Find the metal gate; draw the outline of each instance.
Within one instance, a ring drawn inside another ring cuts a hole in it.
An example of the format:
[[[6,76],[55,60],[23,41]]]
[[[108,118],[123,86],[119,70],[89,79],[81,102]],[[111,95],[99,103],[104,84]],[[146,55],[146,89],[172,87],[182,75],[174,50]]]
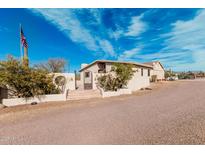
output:
[[[93,88],[92,81],[92,72],[88,71],[90,72],[84,72],[84,88],[85,90],[92,89]]]

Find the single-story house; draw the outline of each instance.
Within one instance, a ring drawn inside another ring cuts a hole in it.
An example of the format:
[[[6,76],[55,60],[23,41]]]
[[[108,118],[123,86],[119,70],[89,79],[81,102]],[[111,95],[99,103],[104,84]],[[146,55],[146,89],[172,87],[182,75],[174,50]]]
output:
[[[152,62],[147,62],[142,64],[144,64],[152,66],[153,68],[150,73],[150,80],[154,74],[156,76],[156,80],[160,81],[165,79],[165,70],[162,64],[158,61],[154,61]]]
[[[106,73],[109,73],[114,63],[128,64],[132,64],[134,67],[133,69],[135,70],[134,74],[132,78],[128,83],[127,88],[131,90],[132,91],[138,90],[142,88],[148,87],[150,84],[150,79],[151,71],[153,70],[153,66],[150,65],[133,62],[125,62],[106,60],[97,60],[89,64],[82,64],[81,67],[80,71],[80,76],[81,82],[80,80],[81,85],[80,85],[82,89],[97,89],[97,81],[98,77]]]

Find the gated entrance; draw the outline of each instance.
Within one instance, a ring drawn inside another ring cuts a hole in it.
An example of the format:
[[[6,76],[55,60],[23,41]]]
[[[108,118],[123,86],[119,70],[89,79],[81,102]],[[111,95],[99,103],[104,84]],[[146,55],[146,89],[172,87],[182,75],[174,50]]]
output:
[[[94,88],[93,87],[92,82],[92,77],[93,79],[92,74],[92,72],[88,71],[86,72],[84,72],[84,89],[86,90]]]

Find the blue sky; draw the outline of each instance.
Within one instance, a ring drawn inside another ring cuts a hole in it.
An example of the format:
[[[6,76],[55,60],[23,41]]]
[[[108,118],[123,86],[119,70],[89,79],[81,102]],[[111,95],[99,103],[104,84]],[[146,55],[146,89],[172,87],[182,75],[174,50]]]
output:
[[[159,60],[168,69],[172,69],[176,71],[201,70],[205,70],[205,9],[0,9],[0,59],[5,59],[6,55],[11,54],[16,57],[20,57],[19,40],[19,25],[21,22],[29,47],[29,56],[31,65],[46,61],[49,58],[65,58],[69,63],[69,71],[79,70],[81,63],[89,63],[98,59],[103,59],[127,61],[145,62]]]

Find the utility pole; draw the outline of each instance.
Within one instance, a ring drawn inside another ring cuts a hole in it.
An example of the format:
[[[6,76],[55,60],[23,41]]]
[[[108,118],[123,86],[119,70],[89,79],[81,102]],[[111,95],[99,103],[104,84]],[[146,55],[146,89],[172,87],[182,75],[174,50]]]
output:
[[[76,70],[74,71],[75,77],[75,89],[77,89],[77,83],[76,74],[77,76]]]
[[[29,67],[29,63],[28,54],[28,48],[26,47],[24,47],[24,53],[23,62],[24,66]]]
[[[20,48],[21,56],[22,64],[27,67],[29,67],[28,51],[28,45],[25,37],[23,31],[21,24],[20,25]],[[22,53],[22,46],[24,50]]]
[[[22,48],[21,35],[21,24],[19,24],[19,31],[20,29],[19,34],[20,34],[19,37],[20,45],[19,43],[20,47],[20,53],[22,63],[23,61],[23,55]]]

